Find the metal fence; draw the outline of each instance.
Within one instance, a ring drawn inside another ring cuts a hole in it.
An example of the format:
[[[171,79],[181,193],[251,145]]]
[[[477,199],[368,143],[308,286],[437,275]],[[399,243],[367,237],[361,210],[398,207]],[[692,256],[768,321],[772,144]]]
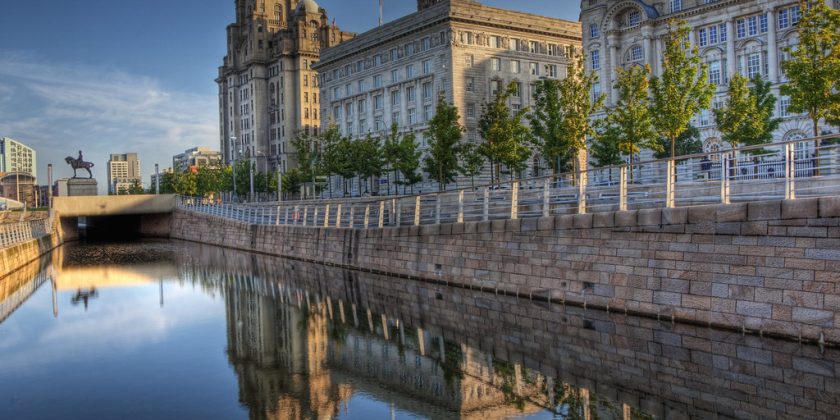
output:
[[[13,246],[46,236],[50,234],[51,219],[46,218],[42,219],[4,223],[0,224],[0,249]]]
[[[204,198],[180,197],[178,205],[184,209],[255,224],[361,228],[436,224],[443,223],[541,217],[563,214],[575,214],[720,203],[740,202],[813,196],[840,195],[840,147],[826,138],[812,138],[745,148],[734,151],[713,152],[668,159],[639,162],[633,165],[621,165],[586,169],[579,172],[516,180],[478,187],[409,196],[375,197],[245,204],[220,203]]]

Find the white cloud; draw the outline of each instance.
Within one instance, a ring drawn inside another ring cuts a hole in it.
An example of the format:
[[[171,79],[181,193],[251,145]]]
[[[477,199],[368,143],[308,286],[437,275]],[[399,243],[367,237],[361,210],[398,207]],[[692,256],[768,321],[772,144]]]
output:
[[[14,138],[36,149],[38,156],[38,171],[41,182],[46,183],[46,164],[54,163],[55,178],[73,175],[63,161],[64,156],[73,155],[80,149],[84,151],[86,159],[95,163],[94,173],[103,191],[107,182],[105,167],[109,153],[137,152],[140,156],[145,184],[154,169],[154,163],[160,163],[162,169],[171,165],[171,157],[187,148],[202,145],[218,148],[218,106],[216,95],[202,95],[164,89],[156,79],[116,70],[75,63],[57,63],[29,54],[0,51],[0,135]]]

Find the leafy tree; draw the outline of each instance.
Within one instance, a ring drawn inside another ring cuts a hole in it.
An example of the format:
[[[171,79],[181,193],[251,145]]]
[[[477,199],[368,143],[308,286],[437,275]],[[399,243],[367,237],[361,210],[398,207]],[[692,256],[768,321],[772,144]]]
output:
[[[316,136],[312,136],[301,131],[291,140],[291,144],[295,151],[298,166],[303,182],[310,182],[315,183],[317,175],[321,174],[322,166],[322,152],[320,142]]]
[[[708,82],[708,67],[702,63],[696,47],[692,47],[688,41],[690,30],[685,21],[671,21],[668,25],[668,32],[665,39],[665,49],[662,62],[663,70],[661,77],[651,77],[651,83],[653,124],[661,136],[667,138],[670,143],[671,159],[677,156],[677,138],[689,127],[691,118],[702,110],[709,107],[716,87]]]
[[[338,175],[342,177],[349,172],[349,167],[350,163],[347,157],[347,144],[346,139],[342,137],[339,128],[335,125],[330,125],[327,130],[322,132],[319,143],[322,147],[323,153],[321,164],[321,168],[323,173],[330,177],[329,183],[329,194],[332,198],[332,181],[331,176]]]
[[[299,169],[296,168],[286,171],[282,178],[282,190],[284,194],[294,194],[299,192],[302,181],[301,176]]]
[[[751,85],[750,92],[756,106],[757,116],[762,122],[763,127],[759,132],[753,143],[748,145],[755,145],[769,143],[773,142],[773,132],[778,128],[781,123],[781,118],[773,118],[775,111],[775,106],[777,99],[771,92],[772,82],[768,81],[764,81],[760,75],[756,74],[750,80]],[[762,151],[749,152],[752,153],[766,153]]]
[[[475,177],[481,173],[484,165],[484,158],[479,150],[479,146],[473,143],[463,143],[458,151],[459,163],[459,171],[464,176],[471,177],[471,184],[472,188],[475,188]]]
[[[366,137],[352,142],[353,148],[353,155],[354,172],[359,178],[359,190],[361,194],[363,180],[369,183],[371,178],[375,176],[380,176],[383,172],[384,165],[381,148],[378,139],[374,139],[369,132]],[[368,185],[368,191],[372,191],[372,186]]]
[[[591,164],[598,167],[623,164],[622,151],[620,147],[623,137],[619,126],[612,124],[603,123],[599,125],[590,148],[590,157],[594,159]]]
[[[701,153],[703,149],[699,130],[690,124],[687,129],[675,140],[676,150],[676,156],[680,156]],[[664,159],[671,156],[671,152],[669,148],[671,144],[671,140],[665,137],[660,137],[657,141],[660,146],[659,151],[654,151],[654,157],[657,159]]]
[[[593,97],[593,87],[598,81],[598,75],[594,72],[586,73],[584,64],[585,54],[574,53],[569,65],[567,77],[559,82],[559,93],[560,101],[559,105],[561,118],[558,128],[558,136],[567,139],[569,146],[569,154],[573,163],[573,169],[576,173],[580,169],[577,165],[586,163],[579,161],[579,153],[586,148],[587,137],[592,137],[595,133],[591,117],[596,112],[603,106],[605,96],[603,94]]]
[[[800,0],[800,8],[803,14],[798,24],[799,42],[797,46],[785,48],[791,59],[782,62],[782,67],[788,79],[788,83],[781,87],[781,93],[790,97],[789,111],[797,113],[807,113],[812,122],[814,137],[819,135],[818,121],[824,118],[831,119],[833,112],[836,119],[836,113],[840,107],[840,12],[826,5],[824,0]]]
[[[397,187],[399,183],[399,165],[402,153],[397,123],[393,123],[389,133],[385,135],[382,147],[383,160],[384,160],[387,170],[393,174],[394,194],[398,194]],[[389,187],[389,195],[390,193],[390,185]]]
[[[440,96],[436,108],[436,114],[429,123],[427,134],[429,150],[424,162],[424,171],[433,179],[437,180],[439,190],[443,191],[448,183],[454,181],[457,174],[457,148],[465,129],[459,123],[460,117],[456,107],[446,102],[444,98]]]
[[[522,92],[517,92],[517,84],[513,81],[503,90],[499,90],[491,102],[482,104],[482,115],[478,123],[480,134],[485,141],[479,148],[480,153],[486,157],[494,167],[495,182],[501,182],[500,171],[501,165],[505,165],[512,173],[520,172],[526,168],[525,163],[532,153],[526,143],[530,140],[530,131],[523,125],[522,120],[527,113],[527,108],[512,113],[507,104],[513,95]]]
[[[649,94],[649,82],[650,68],[646,64],[644,67],[632,66],[629,70],[617,69],[618,75],[616,85],[618,92],[618,100],[616,106],[607,112],[606,123],[608,127],[603,130],[597,143],[602,143],[602,147],[599,153],[612,164],[622,164],[620,157],[608,159],[606,153],[614,146],[621,152],[629,156],[630,164],[630,181],[633,182],[635,157],[643,148],[659,151],[661,147],[657,140],[657,134],[653,126],[653,117],[651,113]],[[600,164],[604,165],[603,160],[599,159]]]
[[[403,180],[397,182],[401,185],[406,186],[412,186],[422,180],[422,176],[419,172],[421,152],[418,150],[418,146],[416,142],[416,137],[414,133],[408,133],[400,136],[397,151],[398,158],[396,164],[397,171],[403,176]]]
[[[563,119],[562,99],[560,95],[560,80],[546,79],[536,83],[534,94],[534,104],[532,112],[529,116],[533,143],[539,149],[542,156],[548,163],[555,175],[566,170],[570,157],[571,143],[561,130]]]
[[[754,143],[764,129],[764,121],[760,120],[756,102],[752,96],[747,85],[747,79],[739,74],[734,74],[730,80],[727,101],[723,107],[713,110],[718,130],[721,132],[723,140],[729,143],[734,151],[741,145]]]

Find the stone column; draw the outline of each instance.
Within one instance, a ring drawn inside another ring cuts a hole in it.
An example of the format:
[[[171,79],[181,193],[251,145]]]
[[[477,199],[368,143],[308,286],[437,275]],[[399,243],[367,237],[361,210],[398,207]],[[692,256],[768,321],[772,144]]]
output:
[[[654,59],[655,65],[654,74],[658,76],[662,76],[663,67],[660,58],[663,55],[664,51],[663,41],[662,38],[656,38],[654,41],[655,51],[655,55]]]
[[[642,28],[643,42],[644,53],[645,61],[650,65],[652,72],[655,67],[658,57],[654,54],[652,44],[652,28],[649,26],[645,26]]]
[[[727,18],[726,23],[727,39],[726,43],[727,69],[727,77],[730,78],[737,72],[737,68],[735,52],[735,39],[736,35],[734,26],[734,22],[731,18]]]
[[[609,93],[609,102],[611,105],[615,105],[618,97],[618,93],[614,86],[614,79],[618,65],[618,43],[616,35],[610,35],[608,38],[608,42],[607,49],[609,57],[609,69],[604,81],[606,84],[605,88]]]
[[[767,41],[768,55],[767,53],[768,67],[768,78],[771,83],[776,83],[778,80],[778,73],[777,44],[776,33],[775,14],[771,7],[766,13],[768,24]]]

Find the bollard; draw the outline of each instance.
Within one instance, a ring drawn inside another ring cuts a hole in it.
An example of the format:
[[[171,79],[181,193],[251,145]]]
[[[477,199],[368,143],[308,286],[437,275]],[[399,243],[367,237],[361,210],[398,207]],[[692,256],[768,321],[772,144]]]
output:
[[[384,225],[384,208],[385,202],[380,200],[379,205],[379,214],[378,227],[383,229]]]
[[[369,225],[370,207],[370,206],[368,203],[365,208],[364,217],[364,228],[367,229],[368,229]]]
[[[578,175],[578,214],[586,214],[587,208],[586,198],[587,176],[587,172],[584,170],[579,170]]]
[[[458,208],[457,223],[464,223],[464,190],[459,190],[458,199]]]
[[[421,205],[421,198],[419,195],[415,197],[414,223],[415,227],[420,225]]]
[[[488,221],[489,219],[489,206],[490,192],[490,188],[485,186],[484,190],[483,199],[483,209],[482,220],[484,221]]]
[[[518,205],[519,185],[519,181],[514,181],[511,185],[511,200],[510,219],[518,219]]]
[[[354,228],[355,226],[355,208],[356,207],[351,204],[350,206],[349,221],[348,227],[350,228]]]
[[[785,146],[785,199],[796,199],[795,188],[795,150],[794,143],[787,143]]]
[[[676,179],[675,166],[675,161],[672,159],[667,161],[666,172],[666,199],[665,206],[668,208],[675,208],[675,183]]]
[[[335,227],[341,227],[342,208],[342,204],[338,204],[337,207],[336,219],[335,223]]]
[[[619,211],[627,211],[627,190],[628,186],[627,183],[628,167],[625,165],[620,167],[620,180],[619,203]]]
[[[323,226],[325,227],[329,227],[330,209],[330,204],[326,204],[325,207],[325,211],[324,222]]]
[[[542,214],[544,218],[550,216],[550,191],[551,179],[547,177],[544,181],[543,190],[543,203]]]
[[[730,204],[730,190],[729,167],[729,160],[727,156],[722,152],[720,156],[721,168],[721,204]]]

